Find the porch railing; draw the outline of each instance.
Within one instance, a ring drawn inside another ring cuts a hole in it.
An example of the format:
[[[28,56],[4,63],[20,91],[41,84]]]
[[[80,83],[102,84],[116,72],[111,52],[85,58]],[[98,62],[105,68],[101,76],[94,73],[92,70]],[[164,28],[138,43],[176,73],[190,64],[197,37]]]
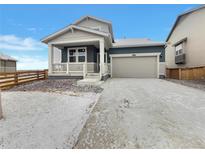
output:
[[[53,64],[52,67],[52,72],[54,73],[65,74],[69,74],[69,75],[73,74],[77,75],[81,75],[85,76],[86,75],[87,69],[86,64],[82,63],[61,63],[57,64]]]
[[[53,64],[52,66],[52,70],[55,74],[57,72],[62,73],[66,73],[67,71],[67,63],[62,63],[58,64]]]
[[[87,73],[98,72],[97,63],[57,63],[59,64],[55,64],[51,65],[53,66],[52,68],[52,72],[58,74],[62,74],[66,75],[67,74],[72,76],[73,75],[81,75],[85,77]],[[110,73],[110,65],[109,63],[105,63],[104,66],[104,74],[106,74]]]

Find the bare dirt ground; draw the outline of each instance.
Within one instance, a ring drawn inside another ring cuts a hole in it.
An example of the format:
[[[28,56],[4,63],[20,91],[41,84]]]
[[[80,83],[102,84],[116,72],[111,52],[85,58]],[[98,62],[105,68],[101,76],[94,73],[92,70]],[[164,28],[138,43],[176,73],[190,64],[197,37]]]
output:
[[[164,80],[154,79],[110,79],[104,83],[103,87],[104,89],[98,103],[97,103],[85,125],[81,132],[77,142],[74,148],[205,148],[205,93],[204,91],[192,88]]]
[[[195,88],[205,91],[205,80],[179,80],[171,79],[167,79],[165,80],[180,84],[194,88]]]
[[[36,81],[25,84],[19,85],[12,88],[7,91],[34,91],[51,92],[59,92],[70,91],[75,93],[80,92],[91,92],[98,93],[102,92],[103,89],[97,86],[87,86],[89,85],[81,86],[77,86],[77,80],[75,79],[48,79],[46,80]]]

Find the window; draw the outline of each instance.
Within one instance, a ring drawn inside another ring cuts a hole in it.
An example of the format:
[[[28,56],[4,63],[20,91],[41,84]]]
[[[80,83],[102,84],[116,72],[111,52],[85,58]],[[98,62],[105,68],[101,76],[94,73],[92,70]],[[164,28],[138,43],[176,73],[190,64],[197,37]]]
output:
[[[77,53],[76,55],[76,50],[74,49],[70,49],[69,52],[69,62],[76,62],[76,57]]]
[[[69,61],[70,63],[81,62],[85,62],[86,57],[85,48],[76,48],[72,49],[69,49]]]
[[[175,47],[176,56],[181,55],[182,55],[184,51],[183,50],[183,43],[181,43],[176,46]]]
[[[78,49],[78,62],[85,62],[85,49]]]

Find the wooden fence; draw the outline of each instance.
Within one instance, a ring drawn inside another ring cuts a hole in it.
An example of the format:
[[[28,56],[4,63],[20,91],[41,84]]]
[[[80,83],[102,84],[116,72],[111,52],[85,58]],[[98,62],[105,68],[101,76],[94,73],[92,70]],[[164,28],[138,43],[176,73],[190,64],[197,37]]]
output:
[[[0,89],[6,89],[16,85],[24,83],[33,81],[38,80],[42,80],[47,79],[48,75],[48,71],[46,70],[36,70],[34,71],[19,71],[11,73],[0,73]]]
[[[167,68],[166,71],[166,77],[169,78],[183,80],[196,80],[205,79],[205,67],[194,67],[192,68],[181,68],[171,69]]]

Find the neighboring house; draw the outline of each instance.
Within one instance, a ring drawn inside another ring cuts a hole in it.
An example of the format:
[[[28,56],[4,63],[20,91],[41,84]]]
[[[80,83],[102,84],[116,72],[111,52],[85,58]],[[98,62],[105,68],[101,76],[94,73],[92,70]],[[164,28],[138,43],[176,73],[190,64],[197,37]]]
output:
[[[49,77],[68,78],[72,77],[77,78],[77,77],[90,78],[107,79],[110,75],[111,77],[154,78],[158,78],[165,75],[165,64],[164,43],[156,42],[152,41],[148,39],[130,39],[114,40],[114,37],[111,22],[94,17],[90,16],[86,16],[68,26],[48,36],[41,41],[48,44],[49,62]]]
[[[17,63],[16,59],[13,58],[9,56],[2,53],[0,53],[0,73],[9,72],[15,72],[16,70],[16,61]]]
[[[169,68],[191,68],[205,66],[205,5],[203,5],[199,7],[188,11],[178,16],[173,27],[172,28],[166,40],[167,43],[166,48],[166,67]]]

